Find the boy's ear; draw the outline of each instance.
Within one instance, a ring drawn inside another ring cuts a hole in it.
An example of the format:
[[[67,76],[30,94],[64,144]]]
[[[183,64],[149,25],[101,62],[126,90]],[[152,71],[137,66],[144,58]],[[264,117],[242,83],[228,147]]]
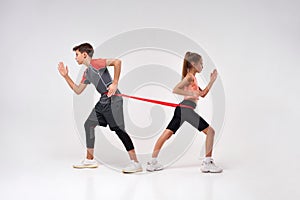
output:
[[[84,58],[87,58],[87,54],[88,53],[84,52],[83,53]]]

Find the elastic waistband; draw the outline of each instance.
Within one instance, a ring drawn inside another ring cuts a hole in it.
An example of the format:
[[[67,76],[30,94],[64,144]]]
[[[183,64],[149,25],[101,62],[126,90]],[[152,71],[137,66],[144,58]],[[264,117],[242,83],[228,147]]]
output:
[[[188,100],[184,100],[179,104],[190,106],[194,108],[196,108],[197,104],[195,102]]]

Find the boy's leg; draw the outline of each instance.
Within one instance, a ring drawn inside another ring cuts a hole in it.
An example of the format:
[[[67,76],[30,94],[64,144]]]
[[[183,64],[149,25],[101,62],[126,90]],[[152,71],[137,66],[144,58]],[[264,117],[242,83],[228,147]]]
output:
[[[89,159],[94,159],[94,153],[95,135],[95,128],[99,123],[96,114],[95,109],[93,109],[88,118],[85,122],[84,125],[86,137],[86,143],[87,151],[86,158]]]
[[[121,140],[127,151],[129,155],[130,159],[135,161],[138,162],[134,149],[134,146],[130,137],[127,133],[123,128],[115,127],[111,127],[111,130],[115,132],[118,136],[120,140]]]
[[[95,109],[93,109],[88,118],[85,122],[84,125],[86,137],[86,146],[87,148],[86,159],[77,164],[73,165],[74,168],[97,168],[98,164],[97,163],[94,159],[94,150],[95,136],[95,132],[94,130],[97,125],[98,125],[98,121],[96,116]]]
[[[137,159],[136,154],[134,150],[134,146],[130,137],[127,133],[125,129],[124,117],[123,110],[123,100],[121,97],[113,96],[111,99],[110,109],[105,112],[104,116],[108,124],[109,124],[110,130],[115,131],[115,132],[118,136],[122,142],[126,149],[129,155],[130,159],[135,161],[138,162]]]
[[[114,96],[111,99],[110,109],[103,113],[104,116],[111,130],[116,132],[116,133],[122,142],[126,149],[129,155],[131,162],[129,165],[122,170],[125,173],[131,173],[140,172],[143,170],[141,165],[138,161],[134,148],[134,146],[130,137],[125,130],[124,118],[123,111],[123,102],[122,98]]]
[[[122,129],[118,128],[111,128],[111,130],[115,131],[118,136],[122,142],[125,147],[127,151],[131,161],[130,164],[123,169],[122,170],[123,173],[132,173],[144,171],[143,170],[141,165],[138,161],[134,148],[132,141],[128,134]]]
[[[133,161],[138,162],[136,154],[134,149],[133,149],[129,151],[128,152],[130,159],[131,160],[135,160]]]
[[[94,148],[87,148],[87,152],[86,157],[87,159],[92,160],[94,159]]]

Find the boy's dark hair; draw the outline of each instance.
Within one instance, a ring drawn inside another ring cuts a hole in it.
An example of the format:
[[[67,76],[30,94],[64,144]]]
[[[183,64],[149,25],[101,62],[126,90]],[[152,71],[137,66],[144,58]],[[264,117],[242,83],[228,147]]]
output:
[[[78,50],[81,54],[82,53],[86,52],[88,55],[88,56],[92,57],[94,53],[94,50],[91,44],[87,43],[82,43],[84,44],[81,44],[77,46],[74,47],[73,50],[74,51]]]

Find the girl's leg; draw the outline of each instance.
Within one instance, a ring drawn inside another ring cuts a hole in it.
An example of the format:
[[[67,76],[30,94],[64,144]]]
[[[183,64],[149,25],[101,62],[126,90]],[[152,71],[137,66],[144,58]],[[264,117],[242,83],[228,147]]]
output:
[[[213,146],[214,140],[215,131],[214,130],[204,119],[193,110],[189,109],[184,109],[183,115],[187,122],[191,124],[193,126],[200,131],[203,131],[206,135],[206,145],[205,143],[206,149],[206,157],[211,157],[212,155]]]
[[[209,172],[214,173],[218,173],[222,172],[222,169],[214,164],[212,157],[211,159],[213,148],[215,132],[213,128],[200,116],[198,114],[191,110],[185,110],[185,115],[187,123],[188,122],[200,131],[203,131],[206,135],[206,140],[205,144],[206,156],[202,163],[201,167],[201,171],[206,173]]]
[[[203,131],[206,135],[206,141],[205,145],[206,151],[206,157],[210,157],[212,156],[213,146],[215,133],[214,129],[210,126],[203,130]]]
[[[156,143],[153,151],[152,158],[157,158],[158,154],[159,154],[160,150],[165,142],[172,136],[174,132],[168,129],[167,128],[159,138]]]
[[[176,107],[174,113],[174,115],[172,119],[165,130],[159,138],[156,143],[154,147],[152,155],[152,159],[151,161],[147,163],[147,167],[146,170],[151,172],[156,171],[162,170],[164,168],[162,164],[160,164],[157,160],[158,155],[164,143],[178,130],[182,123],[181,122],[181,118],[180,114],[181,112],[180,107]]]
[[[164,143],[178,130],[181,125],[182,125],[183,121],[181,121],[181,109],[180,107],[176,107],[174,113],[173,117],[165,130],[159,138],[156,143],[152,154],[152,158],[157,158],[160,151]]]
[[[166,129],[163,133],[159,138],[156,143],[152,154],[152,159],[151,161],[147,163],[147,167],[146,170],[151,172],[156,171],[162,170],[163,169],[163,165],[160,164],[157,160],[158,155],[164,143],[171,137],[174,132],[169,129]]]
[[[214,173],[220,173],[223,171],[221,167],[216,166],[211,157],[212,155],[215,132],[214,129],[210,126],[203,130],[203,131],[206,135],[206,156],[203,161],[201,167],[201,171],[205,173],[209,173],[207,172]]]

